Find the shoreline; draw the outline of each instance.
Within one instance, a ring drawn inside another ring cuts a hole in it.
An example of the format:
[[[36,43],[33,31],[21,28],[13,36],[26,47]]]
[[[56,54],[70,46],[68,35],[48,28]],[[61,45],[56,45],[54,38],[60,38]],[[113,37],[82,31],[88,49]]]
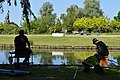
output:
[[[55,46],[41,45],[31,45],[31,49],[38,49],[36,50],[45,49],[57,49],[70,50],[80,50],[78,49],[83,50],[95,50],[96,48],[96,46]],[[15,48],[13,44],[0,44],[0,49],[14,49]],[[120,50],[120,46],[108,46],[108,49],[111,50]]]

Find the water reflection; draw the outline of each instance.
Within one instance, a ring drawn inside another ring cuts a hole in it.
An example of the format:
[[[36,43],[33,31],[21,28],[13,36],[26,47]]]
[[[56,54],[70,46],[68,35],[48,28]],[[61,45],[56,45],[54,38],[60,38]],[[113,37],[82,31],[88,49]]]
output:
[[[33,56],[34,60],[34,64],[49,65],[63,65],[61,64],[70,65],[81,64],[82,61],[88,57],[93,55],[96,53],[93,51],[69,51],[71,50],[67,51],[63,51],[49,50],[33,50],[34,55]],[[0,50],[0,64],[7,64],[9,63],[8,59],[9,55],[8,53],[13,50]],[[110,56],[109,56],[110,58],[108,59],[115,61],[116,66],[118,62],[119,65],[120,61],[120,52],[110,52]]]
[[[9,63],[8,60],[9,54],[7,53],[11,50],[0,50],[0,64],[8,64]]]

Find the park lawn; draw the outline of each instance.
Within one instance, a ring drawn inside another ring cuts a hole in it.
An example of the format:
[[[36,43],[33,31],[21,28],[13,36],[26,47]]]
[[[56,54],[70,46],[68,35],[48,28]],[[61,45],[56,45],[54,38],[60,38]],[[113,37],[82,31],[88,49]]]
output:
[[[103,69],[105,70],[105,74],[104,75],[100,75],[96,74],[92,69],[89,73],[83,73],[82,70],[82,66],[66,66],[62,66],[58,68],[48,68],[48,66],[43,66],[37,65],[39,66],[33,66],[25,67],[18,70],[24,70],[33,72],[31,73],[33,74],[18,76],[13,76],[6,74],[2,74],[1,72],[0,77],[0,79],[5,80],[73,80],[73,77],[77,68],[78,67],[78,71],[76,77],[75,77],[76,79],[74,80],[119,80],[120,78],[120,70],[118,69]],[[0,68],[4,68],[3,67],[6,69],[8,69],[6,68],[10,69],[10,66],[5,67],[6,66],[0,66]]]
[[[109,46],[120,46],[120,35],[98,35],[100,36],[94,35],[85,36],[87,35],[80,36],[74,35],[68,35],[64,37],[53,37],[50,35],[27,35],[29,39],[29,40],[34,42],[34,45],[58,45],[75,46],[95,46],[92,43],[92,39],[94,38],[98,38],[98,39],[103,41]],[[76,69],[76,66],[65,66],[55,69],[49,69],[48,66],[43,66],[37,65],[39,66],[30,66],[26,68],[22,68],[21,70],[25,70],[30,71],[33,73],[29,75],[19,76],[12,76],[4,74],[0,74],[0,79],[7,80],[51,80],[47,78],[55,78],[52,80],[72,80]],[[120,69],[105,69],[106,74],[104,75],[99,75],[95,73],[93,72],[95,71],[91,71],[88,73],[84,73],[82,72],[82,68],[83,67],[79,66],[78,74],[76,76],[76,80],[119,80],[120,78]],[[0,44],[13,44],[14,42],[14,37],[17,35],[0,35]],[[11,69],[11,67],[9,66],[0,66],[1,69]],[[77,54],[76,56],[78,56]]]
[[[53,37],[50,35],[27,35],[29,39],[30,42],[33,42],[33,45],[46,45],[50,46],[48,45],[52,46],[50,45],[55,46],[94,46],[92,43],[92,39],[95,38],[99,39],[100,40],[101,40],[107,44],[107,46],[120,46],[120,35],[66,35],[62,37]],[[14,37],[17,35],[0,35],[0,44],[14,44]]]

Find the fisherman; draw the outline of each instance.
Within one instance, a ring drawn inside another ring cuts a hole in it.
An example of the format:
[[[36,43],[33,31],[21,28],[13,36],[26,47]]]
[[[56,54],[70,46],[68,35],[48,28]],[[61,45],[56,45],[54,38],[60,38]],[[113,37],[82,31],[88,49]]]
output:
[[[101,65],[99,66],[108,66],[108,58],[109,52],[107,47],[105,43],[96,39],[95,37],[93,40],[93,44],[97,45],[96,46],[96,51],[98,55],[101,59],[99,64]]]
[[[24,60],[23,63],[28,63],[29,61],[30,54],[32,53],[31,49],[30,48],[30,44],[28,40],[27,36],[24,35],[24,30],[20,30],[19,33],[19,35],[15,37],[14,41],[15,45],[15,56],[18,57],[17,59],[17,63],[19,63],[19,56],[20,58],[21,56],[26,58]],[[26,46],[26,44],[27,44],[27,45]],[[27,48],[27,46],[28,46],[28,47]]]
[[[87,59],[82,62],[82,63],[84,67],[83,72],[87,73],[88,71],[89,73],[90,69],[92,69],[98,74],[104,74],[104,70],[103,70],[102,66],[108,66],[108,58],[109,52],[107,48],[107,47],[104,42],[100,41],[95,38],[93,40],[93,44],[97,45],[96,46],[96,54],[87,58]]]

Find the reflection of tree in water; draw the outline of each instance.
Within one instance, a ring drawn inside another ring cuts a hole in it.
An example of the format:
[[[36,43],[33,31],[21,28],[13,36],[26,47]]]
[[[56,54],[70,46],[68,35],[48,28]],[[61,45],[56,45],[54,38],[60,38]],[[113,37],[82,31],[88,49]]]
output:
[[[40,57],[40,61],[39,59],[40,63],[41,64],[45,64],[43,65],[47,64],[45,65],[52,64],[52,54],[47,52],[34,52],[35,55],[34,56],[35,58]]]
[[[10,50],[1,50],[2,53],[4,53],[6,61],[8,61],[9,54]],[[9,62],[4,62],[7,63]]]
[[[68,65],[75,64],[76,60],[75,55],[74,57],[74,53],[65,53],[65,55],[64,55],[67,59],[67,63]]]
[[[61,63],[59,64],[66,64],[65,59],[66,61],[66,57],[61,55],[53,55],[52,58],[52,60],[61,60]]]
[[[53,64],[53,60],[59,60],[57,61],[61,60],[61,63],[60,64],[75,65],[74,64],[79,62],[80,58],[77,58],[80,56],[76,56],[74,52],[73,53],[69,52],[64,52],[64,53],[63,57],[62,55],[56,55],[52,56],[52,51],[48,52],[44,51],[45,52],[38,51],[33,53],[35,54],[34,57],[36,58],[40,58],[39,62],[40,60],[40,64]],[[66,61],[67,59],[67,63]],[[81,57],[82,57],[82,56],[81,55]]]
[[[64,53],[64,55],[63,56],[59,56],[59,55],[52,56],[52,52],[43,52],[37,51],[39,52],[34,52],[35,55],[33,56],[36,58],[40,57],[40,58],[39,62],[40,60],[40,64],[47,64],[48,66],[48,64],[52,65],[53,64],[53,60],[59,60],[57,59],[61,60],[61,64],[65,64],[65,60],[67,60],[67,64],[74,64],[75,62],[75,58],[74,53]]]
[[[42,55],[41,63],[44,64],[52,64],[52,55],[53,54],[44,52],[40,55]]]

